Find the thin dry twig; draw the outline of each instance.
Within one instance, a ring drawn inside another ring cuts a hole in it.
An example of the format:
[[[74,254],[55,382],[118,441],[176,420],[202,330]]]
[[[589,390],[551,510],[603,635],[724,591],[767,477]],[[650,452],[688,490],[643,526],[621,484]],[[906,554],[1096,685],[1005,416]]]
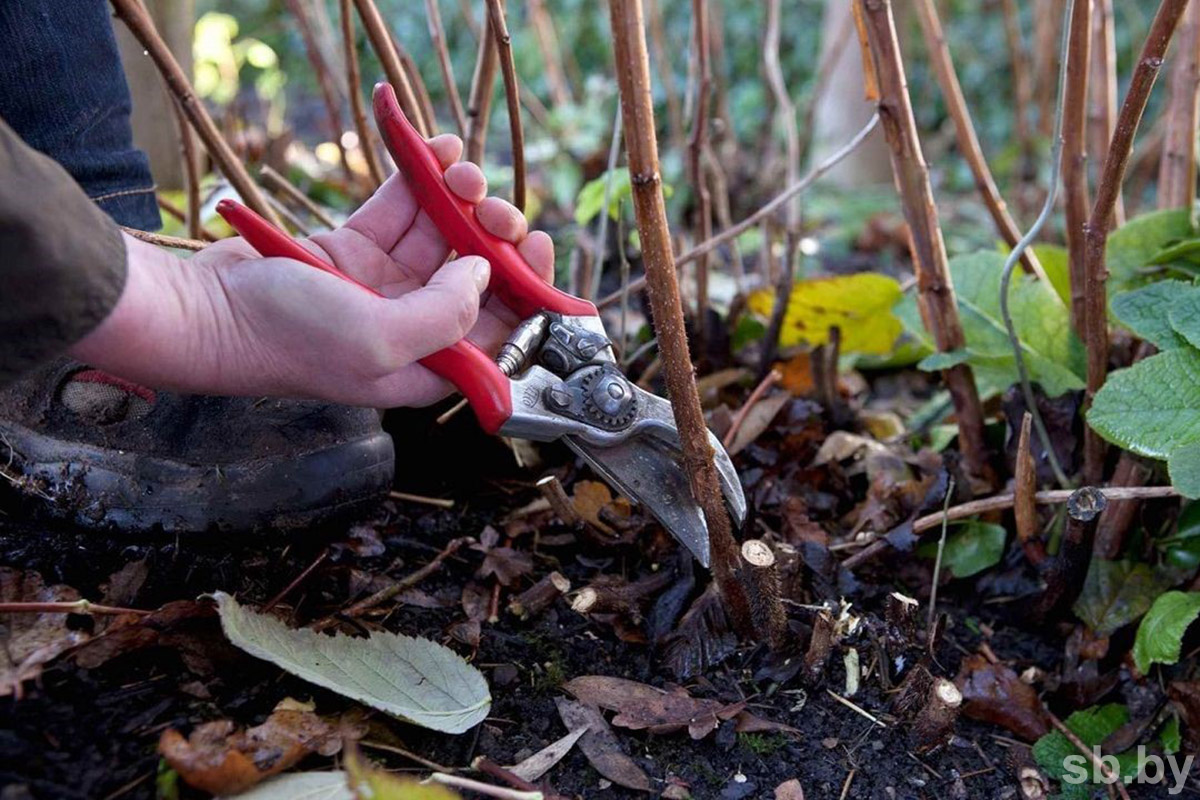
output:
[[[446,39],[439,6],[437,0],[426,0],[426,15],[432,43],[437,56],[445,90],[449,99],[453,116],[460,135],[465,137],[467,130],[467,120],[460,93],[455,78]]]
[[[1062,134],[1063,140],[1062,178],[1064,198],[1065,227],[1069,264],[1071,294],[1070,315],[1072,326],[1081,339],[1085,336],[1085,260],[1084,239],[1089,210],[1087,162],[1087,108],[1091,34],[1090,26],[1091,0],[1074,3],[1069,23],[1069,34],[1066,58],[1067,79],[1063,101]]]
[[[1197,129],[1200,125],[1200,11],[1200,2],[1193,2],[1188,9],[1178,33],[1177,45],[1171,57],[1172,63],[1168,75],[1169,97],[1164,115],[1167,121],[1159,172],[1157,204],[1159,209],[1192,208],[1195,193],[1197,170],[1195,147]]]
[[[1135,136],[1173,34],[1189,0],[1163,0],[1156,14],[1130,81],[1130,85],[1120,111],[1114,136],[1100,177],[1095,200],[1085,234],[1086,278],[1085,290],[1087,366],[1086,406],[1090,405],[1106,378],[1109,349],[1106,290],[1107,275],[1105,252],[1111,219],[1127,169]],[[1103,479],[1105,445],[1096,432],[1088,426],[1085,430],[1084,482],[1095,484]]]
[[[648,279],[651,285],[650,297],[657,339],[682,451],[683,466],[691,482],[692,492],[705,517],[709,532],[714,574],[740,631],[754,633],[746,596],[737,572],[740,557],[716,469],[688,349],[676,270],[662,191],[641,0],[611,0],[609,5],[620,94],[634,205]]]
[[[937,617],[936,604],[942,564],[948,531],[948,520],[946,513],[950,506],[950,502],[954,494],[955,484],[954,478],[952,476],[948,482],[943,504],[941,534],[938,543],[929,602],[927,626],[929,640],[932,641]]]
[[[757,225],[780,208],[792,198],[806,190],[854,151],[873,133],[880,120],[879,114],[875,114],[854,137],[841,148],[815,167],[801,180],[781,192],[765,205],[743,220],[676,257],[675,264],[680,267],[713,250]],[[605,308],[619,301],[622,293],[618,291],[604,297],[596,303],[599,308]],[[646,287],[645,277],[630,282],[628,289],[630,293],[640,291]]]
[[[1027,158],[1033,153],[1033,142],[1032,131],[1029,120],[1029,112],[1033,105],[1033,94],[1027,66],[1027,53],[1023,43],[1020,21],[1020,13],[1016,0],[1002,0],[1002,11],[1005,25],[1006,41],[1009,52],[1009,63],[1014,90],[1014,101],[1015,131],[1022,155]]]
[[[205,107],[195,93],[187,76],[156,28],[153,21],[139,0],[110,0],[115,11],[156,64],[168,88],[204,143],[214,163],[249,207],[276,225],[281,225],[281,220],[228,144]]]
[[[465,138],[466,159],[481,165],[486,144],[487,131],[490,114],[495,76],[499,61],[495,36],[480,35],[478,51],[466,108],[467,122],[467,132]],[[483,0],[484,4],[484,21],[488,22],[487,0]],[[484,28],[484,34],[488,33],[490,29]]]
[[[1114,774],[1110,767],[1104,761],[1097,757],[1093,749],[1085,744],[1069,727],[1047,707],[1043,705],[1043,709],[1051,723],[1077,750],[1088,758],[1104,777],[1107,784],[1114,788],[1123,800],[1131,800],[1120,775]]]
[[[977,189],[1002,239],[1011,247],[1015,247],[1022,236],[1000,193],[982,150],[954,65],[934,0],[917,0],[916,8],[936,77],[955,128],[958,146],[972,173]],[[1048,282],[1048,278],[1033,251],[1029,248],[1022,254],[1021,262],[1026,271]]]
[[[428,563],[410,574],[379,590],[341,612],[339,616],[353,618],[361,616],[368,611],[388,601],[407,589],[416,585],[437,571],[445,560],[456,553],[461,547],[474,541],[471,537],[461,537],[453,540]],[[336,617],[328,617],[315,623],[311,626],[313,630],[322,631],[337,623]]]
[[[1089,158],[1092,162],[1102,164],[1107,155],[1108,147],[1113,135],[1118,101],[1115,33],[1113,18],[1113,0],[1094,0],[1092,20],[1091,65],[1088,120]],[[1125,217],[1123,200],[1119,195],[1114,211],[1112,222],[1113,227],[1123,224]]]
[[[85,599],[76,601],[64,602],[6,602],[0,603],[0,614],[27,613],[55,613],[93,615],[123,615],[127,614],[142,615],[150,615],[153,611],[95,604]]]
[[[516,73],[510,36],[506,21],[503,0],[487,0],[488,14],[491,32],[494,37],[505,91],[512,149],[511,154],[514,174],[513,191],[513,203],[520,211],[524,212],[526,200],[526,171],[524,149],[524,136],[521,118],[520,89]]]
[[[1015,494],[1007,493],[970,501],[950,508],[943,512],[938,512],[921,517],[913,522],[913,532],[918,534],[942,525],[944,521],[954,521],[990,512],[1010,509],[1015,501]],[[1172,498],[1180,496],[1178,490],[1171,486],[1149,487],[1112,487],[1099,490],[1110,503],[1116,501]],[[843,566],[852,569],[890,547],[886,539],[879,538],[872,541],[861,550],[844,561]],[[1065,504],[1074,492],[1073,490],[1049,490],[1036,493],[1034,499],[1039,504]]]
[[[965,338],[948,269],[946,252],[926,163],[922,151],[902,60],[890,0],[857,0],[856,9],[861,13],[863,31],[869,46],[880,93],[879,112],[889,146],[896,185],[909,229],[922,319],[940,352],[953,352],[965,347]],[[942,373],[957,416],[960,445],[967,469],[975,475],[986,479],[991,474],[983,432],[983,411],[971,368],[965,364],[957,364]]]
[[[262,607],[261,613],[267,613],[281,602],[313,573],[329,556],[329,550],[326,546],[312,562]]]
[[[337,222],[330,217],[327,211],[320,207],[282,175],[268,165],[264,165],[260,171],[260,175],[266,187],[280,194],[300,206],[322,224],[332,230],[338,227]]]
[[[195,239],[216,239],[204,228],[201,219],[200,173],[199,158],[195,138],[195,133],[176,98],[169,91],[176,120],[180,143],[180,154],[184,167],[185,190],[187,199],[186,215],[185,220],[189,237]]]
[[[743,405],[734,416],[729,429],[723,438],[723,444],[727,449],[731,446],[751,410],[772,387],[782,379],[782,373],[776,369],[772,369],[753,390]]]
[[[318,87],[326,112],[332,140],[337,148],[340,156],[340,164],[352,186],[356,184],[357,177],[350,166],[342,138],[344,127],[341,114],[340,100],[334,86],[330,68],[317,42],[307,8],[301,0],[285,0],[290,12],[297,22],[308,61],[316,76]]]
[[[428,137],[431,133],[431,120],[426,120],[425,115],[392,37],[374,0],[354,0],[365,30],[387,78],[396,91],[399,103],[405,114],[423,136]]]
[[[143,231],[121,225],[121,230],[132,237],[158,246],[193,251],[199,251],[208,246],[208,242],[192,239],[171,236]]]
[[[690,175],[697,201],[696,216],[697,237],[702,242],[712,237],[712,201],[704,167],[703,157],[708,147],[709,108],[711,96],[712,74],[710,63],[710,43],[707,0],[692,0],[693,28],[696,45],[696,64],[697,80],[692,127],[688,145]],[[696,299],[696,330],[698,334],[698,348],[703,352],[708,336],[709,266],[707,255],[701,255],[697,260],[695,273]]]
[[[451,499],[438,498],[392,490],[387,495],[391,499],[433,506],[445,509],[452,509],[455,505],[455,501]]]
[[[352,114],[360,148],[370,176],[376,189],[387,179],[375,143],[375,134],[373,129],[368,123],[361,87],[361,77],[357,43],[355,36],[352,0],[339,0],[342,38],[347,75],[347,80]]]

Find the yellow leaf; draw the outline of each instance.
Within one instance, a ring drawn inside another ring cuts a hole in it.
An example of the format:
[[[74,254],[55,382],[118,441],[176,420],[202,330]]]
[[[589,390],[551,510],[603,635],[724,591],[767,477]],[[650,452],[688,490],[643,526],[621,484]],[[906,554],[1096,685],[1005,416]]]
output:
[[[873,273],[859,273],[850,275],[801,281],[794,286],[785,314],[780,336],[780,346],[787,347],[805,344],[816,347],[828,341],[829,329],[836,326],[841,330],[841,351],[884,356],[891,352],[901,329],[901,324],[892,312],[892,306],[903,296],[899,284],[893,278]],[[749,296],[749,306],[756,313],[769,317],[774,301],[774,291],[765,288]]]
[[[345,766],[349,787],[357,800],[460,800],[460,795],[440,785],[421,783],[406,777],[397,776],[384,771],[375,769],[363,759],[355,747],[349,746],[346,751]]]

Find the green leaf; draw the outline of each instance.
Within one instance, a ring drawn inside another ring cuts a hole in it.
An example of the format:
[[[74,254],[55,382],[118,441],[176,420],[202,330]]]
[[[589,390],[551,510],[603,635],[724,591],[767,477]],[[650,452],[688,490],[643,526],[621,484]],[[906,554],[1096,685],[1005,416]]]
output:
[[[1200,288],[1189,287],[1177,293],[1167,306],[1167,315],[1170,325],[1176,333],[1194,347],[1200,347]],[[1161,316],[1162,307],[1158,310]]]
[[[1060,732],[1055,730],[1042,737],[1034,744],[1032,751],[1035,759],[1049,777],[1062,782],[1063,797],[1090,798],[1091,792],[1089,782],[1073,783],[1066,779],[1078,776],[1078,772],[1071,769],[1070,763],[1081,764],[1077,759],[1073,762],[1067,762],[1072,757],[1085,758],[1074,745]],[[1115,703],[1083,710],[1074,713],[1063,722],[1088,748],[1102,745],[1105,739],[1129,721],[1129,713],[1124,705]],[[1127,780],[1131,779],[1140,771],[1137,753],[1116,754],[1121,776]],[[1094,774],[1090,760],[1084,767],[1089,778]]]
[[[1065,306],[1069,306],[1070,301],[1069,255],[1066,248],[1057,245],[1045,244],[1032,246],[1034,253],[1040,262],[1056,293]]]
[[[1168,565],[1184,570],[1193,570],[1200,565],[1200,503],[1192,502],[1185,505],[1179,517],[1175,535],[1159,545],[1165,552],[1165,560]]]
[[[234,796],[228,796],[217,800],[354,800],[354,795],[348,787],[347,773],[340,771],[327,771],[323,772],[309,772],[289,773],[276,776],[264,781],[251,789]]]
[[[1185,346],[1187,342],[1173,327],[1168,315],[1163,313],[1183,294],[1195,291],[1191,284],[1175,280],[1163,280],[1135,290],[1116,295],[1111,301],[1111,311],[1117,321],[1128,328],[1136,335],[1164,351]]]
[[[1150,278],[1143,272],[1143,268],[1156,262],[1164,254],[1164,249],[1175,242],[1192,238],[1195,234],[1191,221],[1191,212],[1186,208],[1150,212],[1131,220],[1110,234],[1106,249],[1106,263],[1110,273],[1108,284],[1110,295],[1136,288],[1149,282]]]
[[[346,750],[345,761],[347,784],[354,787],[351,796],[356,800],[461,800],[458,794],[439,784],[420,782],[406,776],[392,774],[381,769],[377,769],[363,760],[356,747],[351,746]]]
[[[957,578],[966,578],[990,568],[999,562],[1003,555],[1006,541],[1006,531],[1003,526],[975,521],[969,521],[959,525],[947,537],[942,564]],[[938,542],[933,540],[922,545],[917,552],[922,556],[936,558]]]
[[[1168,468],[1171,481],[1175,488],[1185,497],[1191,499],[1200,498],[1200,441],[1193,441],[1184,443],[1172,450],[1168,457]]]
[[[1075,614],[1100,636],[1108,636],[1144,615],[1164,587],[1157,578],[1149,565],[1141,563],[1093,559],[1083,589],[1074,607]]]
[[[611,177],[611,186],[608,211],[613,220],[617,218],[622,201],[631,197],[632,191],[629,168],[622,167],[610,172],[606,171],[598,177],[590,181],[581,188],[576,200],[575,220],[578,225],[586,225],[600,213],[604,205],[605,194]]]
[[[448,733],[462,733],[486,718],[492,701],[483,675],[453,651],[433,641],[377,631],[365,638],[321,634],[309,629],[291,629],[276,618],[244,609],[229,595],[219,591],[213,595],[218,604],[223,631],[230,642],[254,656],[269,661],[303,679],[420,726]]]
[[[1071,329],[1067,307],[1051,288],[1016,271],[1010,289],[1009,306],[1031,378],[1053,397],[1084,387],[1084,349]],[[967,361],[975,372],[980,389],[996,386],[1002,389],[1018,381],[1015,359],[1001,316],[999,298],[1004,256],[993,250],[951,258],[949,266],[956,293],[966,340]],[[914,296],[908,296],[897,305],[895,312],[907,330],[932,349],[936,349],[930,336],[925,332]]]
[[[1182,746],[1182,742],[1180,726],[1180,720],[1178,716],[1172,715],[1164,725],[1160,733],[1160,741],[1166,754],[1171,755],[1180,751]]]
[[[1179,660],[1183,638],[1188,628],[1200,614],[1200,592],[1169,591],[1160,596],[1143,619],[1136,634],[1133,655],[1137,669],[1145,675],[1154,663],[1173,664]]]
[[[1190,348],[1180,348],[1155,355],[1111,374],[1097,395],[1087,415],[1088,423],[1105,439],[1144,456],[1165,460],[1180,445],[1200,439],[1200,351]]]

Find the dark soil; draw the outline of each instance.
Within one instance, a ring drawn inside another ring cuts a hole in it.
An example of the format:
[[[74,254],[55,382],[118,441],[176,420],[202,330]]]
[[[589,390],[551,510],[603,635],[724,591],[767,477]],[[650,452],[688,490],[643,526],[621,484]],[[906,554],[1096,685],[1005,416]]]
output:
[[[341,546],[355,521],[289,536],[275,534],[148,540],[57,527],[41,520],[13,494],[0,495],[0,565],[39,571],[48,583],[66,583],[94,600],[108,576],[128,562],[147,559],[150,576],[132,605],[147,609],[221,589],[248,604],[263,604],[291,581],[329,544],[332,557],[285,601],[298,624],[347,606],[350,570],[400,577],[422,566],[453,537],[478,534],[538,495],[530,486],[538,472],[517,470],[504,446],[477,433],[468,415],[441,429],[430,424],[428,415],[408,414],[394,421],[400,455],[399,488],[455,499],[454,510],[387,501],[370,523],[387,549],[367,558]],[[80,669],[68,656],[52,664],[22,700],[0,699],[0,798],[154,798],[160,733],[222,718],[257,725],[282,698],[312,699],[320,713],[338,712],[350,703],[241,653],[224,642],[213,618],[189,627],[193,652],[161,645],[120,656],[93,670]],[[662,791],[668,780],[688,786],[694,798],[771,798],[778,783],[798,777],[808,798],[1015,798],[1020,796],[1010,763],[1010,740],[1001,729],[963,721],[950,745],[920,759],[910,753],[905,724],[879,726],[834,700],[826,690],[844,691],[841,658],[832,659],[819,685],[752,680],[765,654],[744,648],[686,686],[695,695],[747,701],[753,714],[798,728],[799,734],[737,734],[727,725],[698,743],[685,734],[655,735],[613,728],[624,747]],[[516,762],[566,733],[553,704],[563,682],[581,675],[621,676],[661,686],[671,681],[652,646],[624,641],[560,602],[543,616],[523,623],[504,612],[505,596],[497,624],[485,624],[474,662],[490,679],[494,703],[489,720],[460,737],[433,733],[375,716],[371,739],[392,741],[442,765],[464,768],[479,754],[505,765]],[[942,602],[950,623],[937,655],[942,674],[954,676],[962,655],[976,650],[982,626],[994,630],[990,646],[1018,664],[1053,670],[1061,657],[1060,632],[1019,630],[1020,604],[983,604],[971,581],[943,587]],[[642,573],[647,566],[636,545],[603,551],[571,545],[536,549],[533,578],[558,568],[580,587],[600,573]],[[424,609],[402,604],[383,620],[385,628],[448,642],[470,655],[446,633],[464,615],[456,602],[450,608]],[[635,793],[606,784],[577,749],[546,776],[558,793],[581,797],[633,797]],[[882,599],[890,590],[926,591],[928,568],[880,566],[868,570],[879,583],[854,600],[859,612],[879,612]],[[479,553],[464,549],[420,588],[429,595],[456,597],[482,561]],[[853,701],[887,720],[888,696],[870,682]],[[386,751],[366,751],[391,769],[424,769]],[[571,463],[564,449],[543,448],[548,465]],[[298,768],[328,769],[332,760],[312,756]],[[513,546],[533,550],[528,538]]]

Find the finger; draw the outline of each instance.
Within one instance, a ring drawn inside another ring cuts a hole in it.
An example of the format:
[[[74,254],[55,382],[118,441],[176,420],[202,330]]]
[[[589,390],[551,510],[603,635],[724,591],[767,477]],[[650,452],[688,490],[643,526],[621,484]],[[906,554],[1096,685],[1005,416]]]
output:
[[[453,393],[455,388],[452,384],[419,364],[410,364],[376,381],[367,393],[366,401],[370,406],[378,408],[413,407],[422,407],[431,405]]]
[[[445,180],[448,187],[461,198],[472,203],[479,203],[485,199],[487,191],[487,183],[482,171],[477,165],[469,162],[459,162],[451,165],[445,170]]]
[[[547,283],[553,283],[554,277],[555,260],[553,239],[546,233],[540,230],[532,232],[516,246],[518,251],[535,272]]]
[[[525,238],[528,233],[528,223],[524,215],[513,205],[497,197],[487,197],[480,202],[476,209],[476,218],[485,229],[492,234],[515,244]]]
[[[396,173],[386,180],[366,202],[348,218],[343,227],[323,236],[334,237],[344,236],[347,229],[363,236],[378,249],[384,252],[392,250],[412,225],[420,209],[418,204],[406,179],[402,173]]]
[[[429,145],[444,170],[448,168],[460,159],[463,151],[463,142],[457,135],[447,133],[436,136],[428,140]]]
[[[396,358],[395,368],[418,360],[459,341],[473,328],[479,315],[480,295],[487,285],[491,267],[485,259],[472,256],[455,260],[438,269],[423,287],[381,305],[380,318],[375,322]]]

